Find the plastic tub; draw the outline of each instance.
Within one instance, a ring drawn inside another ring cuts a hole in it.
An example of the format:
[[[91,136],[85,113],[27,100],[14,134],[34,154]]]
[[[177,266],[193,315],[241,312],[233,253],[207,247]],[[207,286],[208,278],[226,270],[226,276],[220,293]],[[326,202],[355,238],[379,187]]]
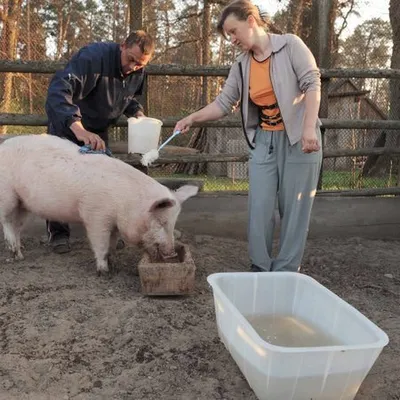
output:
[[[159,140],[162,126],[162,121],[154,118],[146,117],[142,117],[136,118],[131,116],[128,120],[128,153],[133,153],[144,154],[153,149],[158,149]]]
[[[261,400],[353,400],[363,381],[383,349],[388,343],[388,337],[383,331],[352,306],[310,277],[298,272],[276,272],[260,273],[218,273],[210,275],[207,279],[213,290],[217,325],[219,336],[257,396]],[[265,341],[250,322],[255,317],[275,318],[280,321],[283,317],[297,322],[296,328],[290,332],[294,338],[301,332],[300,326],[326,334],[333,341],[310,346],[296,346],[295,341],[289,345],[273,344],[273,340]]]

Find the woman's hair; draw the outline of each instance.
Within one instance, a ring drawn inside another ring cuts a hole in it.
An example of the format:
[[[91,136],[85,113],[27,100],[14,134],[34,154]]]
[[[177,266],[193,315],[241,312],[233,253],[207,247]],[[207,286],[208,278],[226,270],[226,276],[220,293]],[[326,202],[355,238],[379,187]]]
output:
[[[249,16],[252,15],[256,21],[258,25],[268,29],[270,23],[269,19],[266,13],[262,12],[257,5],[248,0],[235,0],[230,3],[223,9],[219,20],[217,26],[217,30],[223,37],[227,38],[224,31],[223,26],[228,16],[233,15],[240,21],[246,21]]]

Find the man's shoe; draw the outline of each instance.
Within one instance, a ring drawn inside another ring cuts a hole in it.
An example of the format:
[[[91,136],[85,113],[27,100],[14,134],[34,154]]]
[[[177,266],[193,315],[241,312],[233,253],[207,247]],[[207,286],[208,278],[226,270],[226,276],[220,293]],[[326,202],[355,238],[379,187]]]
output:
[[[266,272],[265,270],[257,266],[258,265],[251,264],[250,271],[253,272]]]
[[[70,252],[71,250],[69,242],[69,239],[65,237],[60,237],[62,238],[56,238],[52,240],[49,244],[54,252],[58,254],[62,254]]]

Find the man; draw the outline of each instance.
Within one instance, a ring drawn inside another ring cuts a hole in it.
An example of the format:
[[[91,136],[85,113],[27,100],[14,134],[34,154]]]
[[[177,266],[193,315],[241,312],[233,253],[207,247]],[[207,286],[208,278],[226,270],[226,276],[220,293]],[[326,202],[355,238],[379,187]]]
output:
[[[85,144],[90,145],[93,150],[105,150],[108,145],[108,129],[123,113],[127,118],[144,116],[142,105],[134,97],[142,94],[146,66],[154,53],[154,41],[150,35],[143,31],[139,30],[132,32],[121,44],[97,42],[83,47],[73,56],[64,69],[56,72],[49,85],[45,107],[49,122],[47,133],[65,138],[81,146]],[[48,240],[54,251],[58,253],[65,253],[70,251],[69,241],[70,231],[68,225],[60,222],[52,221],[46,221]]]

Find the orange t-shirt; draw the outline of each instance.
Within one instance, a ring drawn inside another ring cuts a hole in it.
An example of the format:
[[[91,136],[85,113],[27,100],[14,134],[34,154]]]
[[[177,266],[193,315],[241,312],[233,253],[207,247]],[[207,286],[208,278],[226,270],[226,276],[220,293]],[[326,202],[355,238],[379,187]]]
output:
[[[252,57],[250,71],[250,86],[249,91],[251,100],[259,107],[259,114],[261,122],[261,128],[264,130],[270,130],[275,131],[280,130],[284,130],[284,126],[283,121],[274,91],[272,85],[270,75],[270,57],[260,63]]]

